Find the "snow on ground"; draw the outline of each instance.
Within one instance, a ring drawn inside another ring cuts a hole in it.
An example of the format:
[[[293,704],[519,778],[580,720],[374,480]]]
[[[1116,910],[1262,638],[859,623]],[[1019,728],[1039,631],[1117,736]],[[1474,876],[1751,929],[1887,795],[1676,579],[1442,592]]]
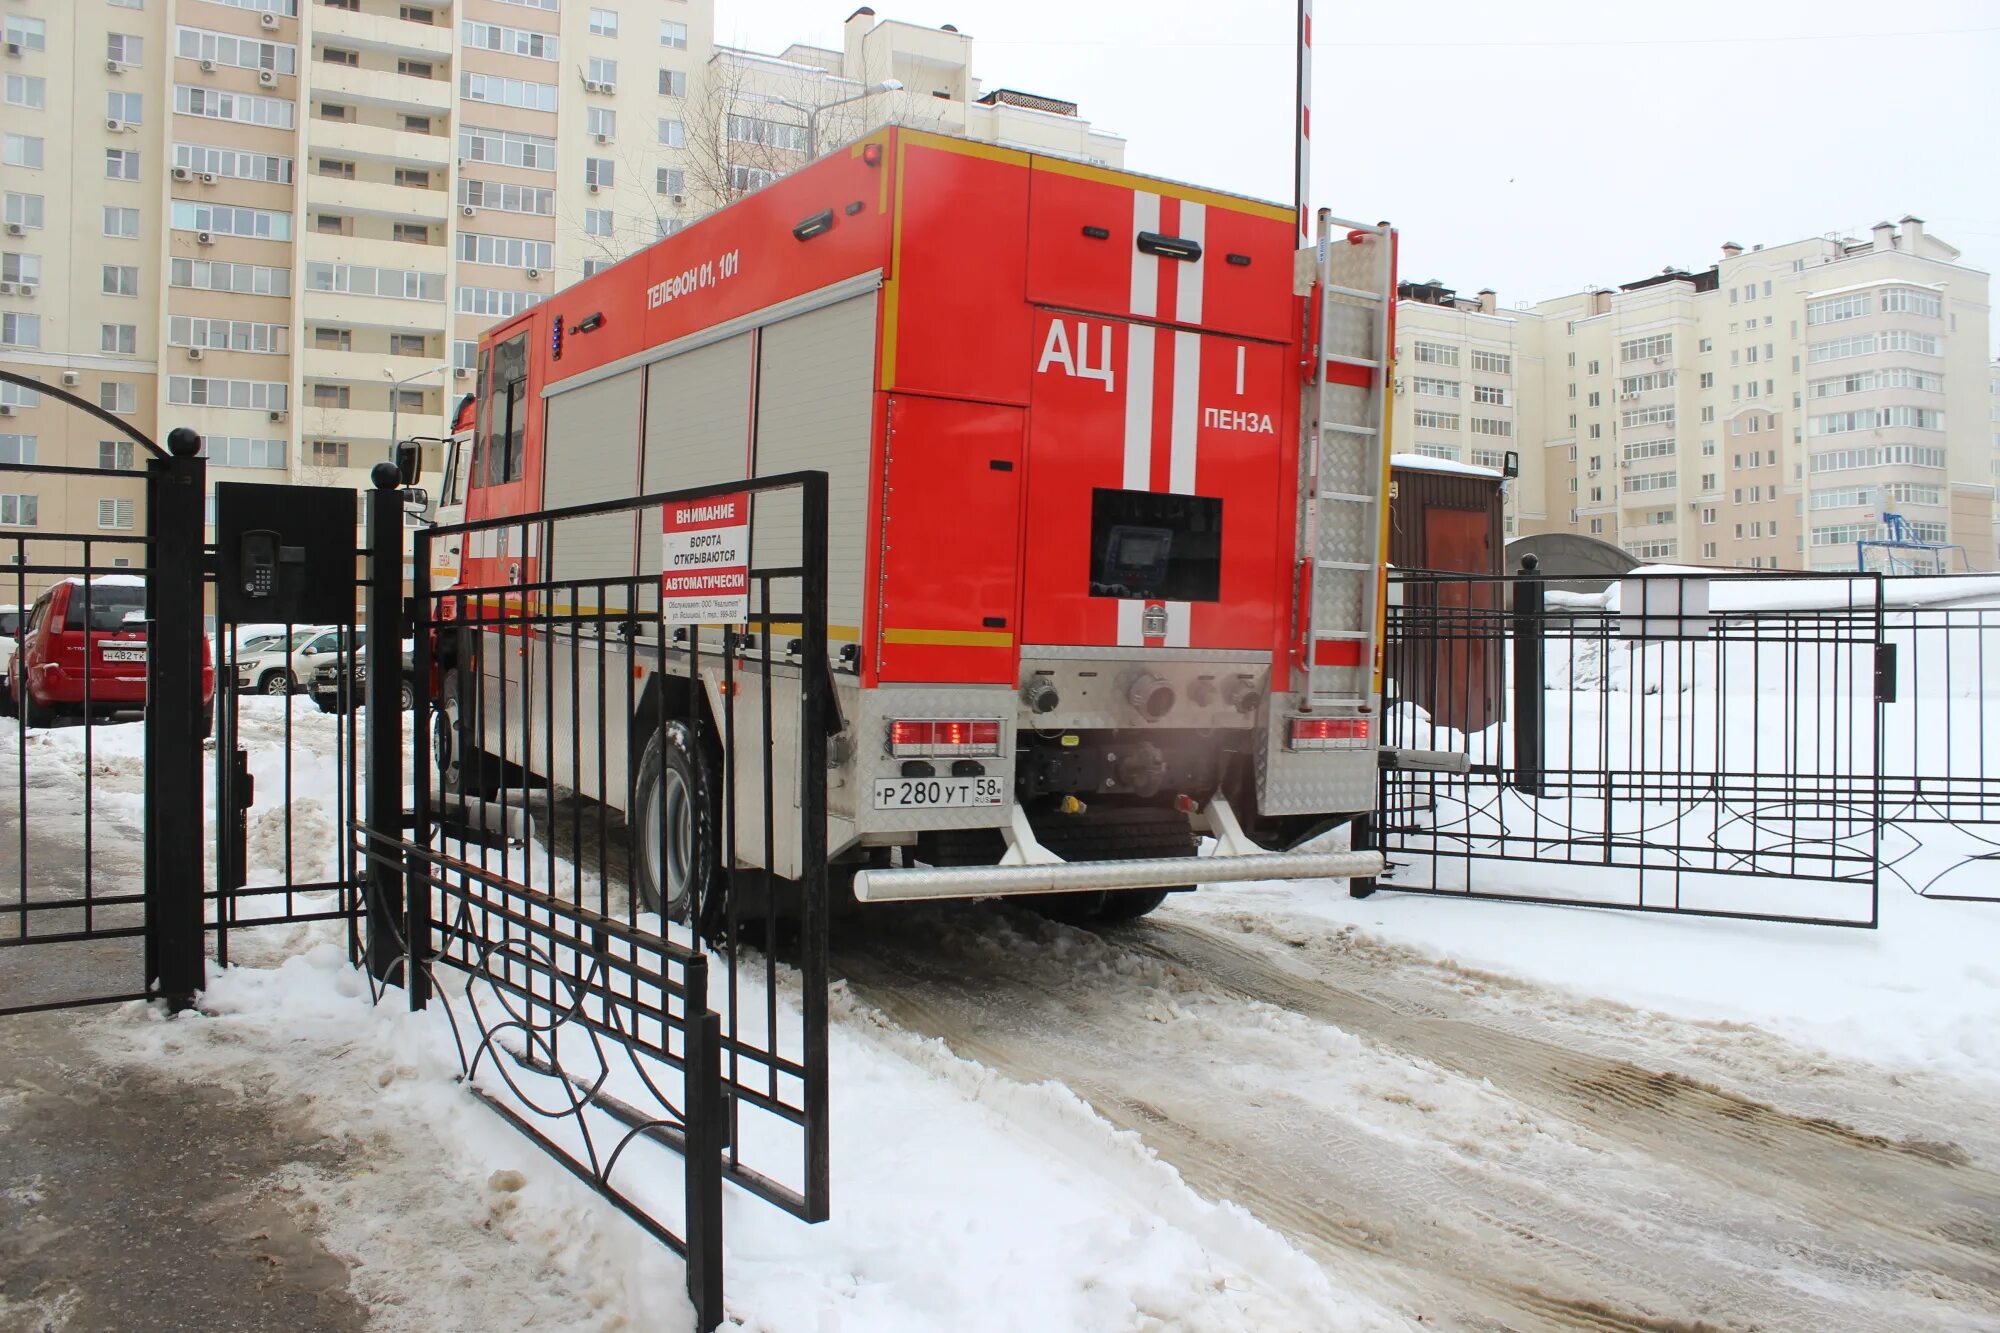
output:
[[[1251,1330],[1403,1327],[1402,1320],[1333,1288],[1319,1267],[1238,1207],[1203,1200],[1131,1134],[1115,1131],[1060,1085],[1019,1085],[893,1026],[839,994],[832,1043],[833,1220],[809,1227],[734,1189],[725,1190],[726,1284],[731,1315],[743,1328],[781,1333],[931,1333],[932,1329]],[[339,947],[325,938],[273,967],[238,967],[214,977],[200,1013],[169,1020],[136,1004],[106,1023],[111,1050],[185,1080],[251,1089],[300,1105],[327,1134],[359,1141],[372,1171],[354,1179],[296,1178],[332,1249],[356,1264],[354,1286],[386,1328],[492,1327],[618,1329],[686,1318],[682,1265],[454,1082],[460,1068],[441,1009],[415,1016],[399,1011],[400,991],[376,1008]],[[678,1159],[654,1151],[665,1194],[678,1192]],[[510,1253],[475,1243],[467,1229],[496,1230],[514,1245]]]

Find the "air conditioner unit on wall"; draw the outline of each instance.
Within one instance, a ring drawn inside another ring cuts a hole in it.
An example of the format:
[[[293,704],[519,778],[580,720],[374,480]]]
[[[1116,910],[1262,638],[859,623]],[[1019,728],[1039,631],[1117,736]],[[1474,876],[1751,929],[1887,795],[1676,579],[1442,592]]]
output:
[[[277,74],[270,70],[260,70],[258,76],[258,81],[261,86],[268,87],[274,87],[277,82]]]
[[[20,236],[24,235],[26,229],[24,225],[20,223],[7,223],[6,228],[7,234],[13,236]]]
[[[592,194],[600,193],[601,188],[597,182],[590,182],[587,186],[588,192]]]
[[[10,42],[5,43],[5,54],[11,57],[17,57],[21,56],[23,48],[19,42]]]
[[[190,168],[178,166],[172,169],[172,178],[178,181],[189,181],[193,179],[194,173]]]
[[[531,280],[539,279],[541,275],[540,270],[536,268],[528,268],[525,273],[526,277]]]
[[[16,291],[16,284],[8,281],[0,281],[0,295],[13,295]]]
[[[108,131],[115,132],[123,132],[126,128],[126,124],[121,120],[114,118],[108,118],[105,122],[105,127]]]
[[[453,375],[454,379],[461,380],[469,378],[470,374],[470,370],[468,367],[460,366],[454,368]]]
[[[462,206],[461,211],[462,215],[466,217],[472,217],[476,215],[478,211],[474,205],[468,204]]]
[[[212,73],[217,69],[216,62],[212,59],[204,59],[199,62],[199,67],[203,73]]]
[[[0,404],[0,417],[12,417],[15,413],[15,409],[13,405],[9,404]]]
[[[79,372],[73,371],[65,371],[62,375],[62,382],[65,386],[74,387],[80,383],[81,377]]]
[[[114,59],[108,59],[106,62],[106,68],[107,72],[115,75],[124,73],[126,66],[122,63]]]
[[[284,422],[287,418],[287,413],[283,410],[273,410],[268,413],[269,420],[273,422]]]
[[[196,347],[189,347],[187,350],[187,359],[191,361],[199,361],[203,359],[203,349]]]
[[[197,232],[196,240],[199,245],[205,246],[213,244],[213,238],[212,233],[205,231]]]
[[[261,14],[259,20],[260,26],[267,30],[275,30],[279,25],[279,17],[276,13],[266,12]]]
[[[216,184],[219,178],[215,173],[205,172],[201,174],[201,183],[208,185]]]

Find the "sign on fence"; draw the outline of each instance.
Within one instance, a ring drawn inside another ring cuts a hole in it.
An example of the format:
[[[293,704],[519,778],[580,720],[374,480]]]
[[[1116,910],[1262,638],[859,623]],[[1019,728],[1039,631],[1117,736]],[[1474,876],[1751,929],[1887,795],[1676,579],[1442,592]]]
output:
[[[663,619],[668,625],[698,625],[742,622],[748,617],[749,497],[744,491],[704,499],[669,503],[663,508],[662,595]]]

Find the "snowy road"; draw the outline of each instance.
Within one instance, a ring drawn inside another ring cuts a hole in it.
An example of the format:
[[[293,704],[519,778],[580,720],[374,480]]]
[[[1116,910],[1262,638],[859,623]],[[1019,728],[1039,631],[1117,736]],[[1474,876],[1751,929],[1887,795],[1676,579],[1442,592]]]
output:
[[[1238,1202],[1317,1259],[1335,1282],[1426,1322],[1461,1328],[2000,1329],[2000,1118],[1971,1091],[1819,1060],[1751,1029],[1674,1022],[1484,977],[1322,927],[1272,929],[1263,917],[1220,918],[1171,908],[1139,926],[1100,938],[1018,913],[976,909],[875,914],[837,939],[834,964],[859,999],[908,1029],[944,1039],[956,1053],[1024,1082],[1061,1081],[1114,1124],[1135,1131],[1204,1195]]]

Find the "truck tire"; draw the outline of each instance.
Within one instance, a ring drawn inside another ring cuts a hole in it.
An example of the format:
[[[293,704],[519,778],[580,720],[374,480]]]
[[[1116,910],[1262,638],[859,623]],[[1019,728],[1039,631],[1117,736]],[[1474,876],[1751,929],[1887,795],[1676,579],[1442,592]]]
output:
[[[694,752],[688,727],[675,721],[652,731],[637,770],[628,816],[634,837],[632,883],[642,906],[670,921],[686,922],[697,904],[707,904],[715,887],[722,882],[715,789],[707,763]]]
[[[1178,811],[1144,807],[1102,807],[1074,816],[1058,816],[1036,825],[1036,836],[1051,851],[1067,860],[1078,861],[1196,857],[1199,843],[1185,816]],[[1155,910],[1175,888],[1193,888],[1185,886],[1042,895],[1026,900],[1035,910],[1054,919],[1080,925],[1111,924],[1135,920]]]
[[[454,669],[443,674],[433,715],[433,757],[443,794],[472,800],[489,799],[499,790],[498,765],[483,749],[470,743],[462,708],[461,689],[463,677]]]

